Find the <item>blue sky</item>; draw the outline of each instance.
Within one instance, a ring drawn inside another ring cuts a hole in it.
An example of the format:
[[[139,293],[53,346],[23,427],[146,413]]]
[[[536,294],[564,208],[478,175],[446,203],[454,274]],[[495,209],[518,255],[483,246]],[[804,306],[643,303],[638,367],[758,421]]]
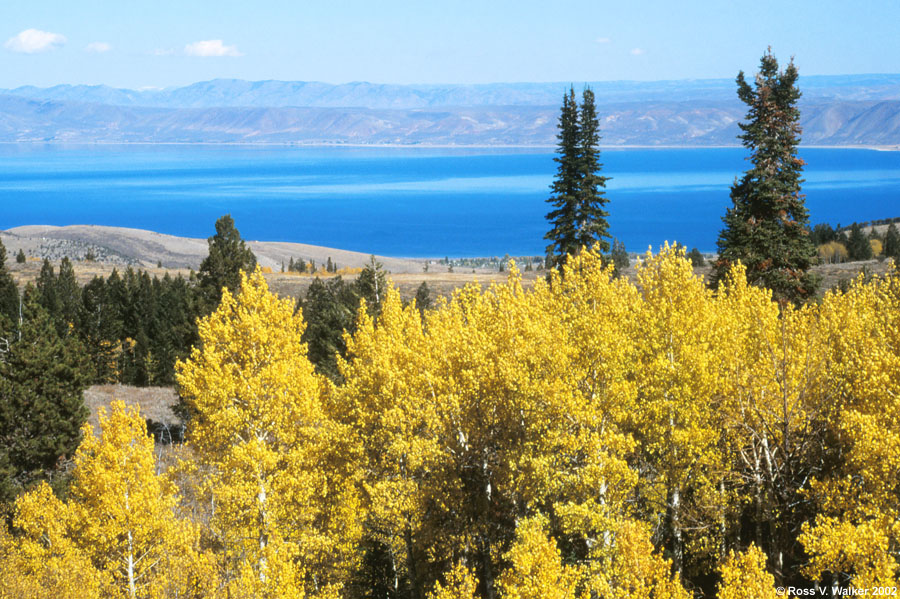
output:
[[[739,69],[753,71],[768,44],[783,61],[793,54],[801,74],[900,73],[900,3],[896,0],[791,0],[750,2],[654,0],[560,0],[556,2],[524,0],[395,1],[391,0],[182,0],[3,0],[0,12],[0,87],[81,83],[134,88],[176,86],[214,78],[313,80],[330,82],[367,81],[383,83],[476,83],[510,81],[559,81],[644,80],[734,77]]]

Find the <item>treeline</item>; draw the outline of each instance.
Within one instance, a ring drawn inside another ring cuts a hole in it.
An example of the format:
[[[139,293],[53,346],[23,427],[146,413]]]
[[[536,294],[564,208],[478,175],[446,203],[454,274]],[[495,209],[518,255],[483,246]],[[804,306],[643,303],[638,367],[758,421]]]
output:
[[[819,260],[825,263],[836,263],[889,258],[900,261],[900,235],[896,223],[899,219],[884,219],[868,223],[854,223],[849,227],[842,228],[839,224],[835,229],[825,222],[814,226],[810,233],[810,239],[817,248]],[[874,226],[888,224],[886,231],[882,235]],[[864,229],[870,226],[872,227],[867,234]]]
[[[430,311],[402,303],[396,290],[375,282],[375,306],[362,299],[354,330],[336,364],[340,385],[314,370],[304,340],[306,311],[272,295],[258,269],[199,323],[199,343],[177,367],[177,385],[192,416],[185,447],[174,449],[178,464],[161,473],[142,417],[117,403],[75,453],[68,493],[62,500],[41,484],[15,502],[12,533],[0,535],[0,571],[9,594],[36,597],[347,597],[527,599],[593,597],[776,597],[776,587],[892,587],[898,585],[900,533],[896,525],[900,482],[900,291],[896,277],[860,279],[846,291],[828,291],[821,303],[795,307],[748,283],[741,265],[712,292],[681,253],[668,248],[638,264],[636,283],[615,275],[596,251],[583,251],[526,292],[517,273],[486,291],[471,285]]]

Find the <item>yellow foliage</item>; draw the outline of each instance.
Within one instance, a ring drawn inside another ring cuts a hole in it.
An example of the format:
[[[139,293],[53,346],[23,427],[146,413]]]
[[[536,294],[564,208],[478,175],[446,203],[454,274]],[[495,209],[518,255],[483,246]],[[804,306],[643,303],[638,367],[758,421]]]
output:
[[[478,580],[469,569],[465,567],[461,564],[457,564],[447,575],[446,585],[442,585],[438,582],[432,592],[429,593],[428,599],[477,599],[477,592]]]
[[[719,599],[776,599],[777,595],[775,589],[773,576],[766,571],[766,557],[755,545],[751,545],[745,552],[737,554],[732,551],[725,562],[720,566],[719,571],[721,578],[717,595]]]
[[[688,599],[692,596],[683,587],[677,574],[673,575],[671,571],[671,562],[662,558],[654,549],[645,526],[639,523],[625,520],[621,522],[614,531],[614,542],[604,558],[585,565],[581,572],[586,591],[592,596],[597,596],[613,599],[626,599],[634,597],[651,597],[655,599]]]
[[[24,532],[20,551],[30,571],[41,577],[44,585],[58,589],[65,595],[69,588],[79,589],[84,597],[96,592],[104,596],[150,598],[189,595],[202,575],[203,558],[196,553],[197,531],[193,524],[177,519],[174,512],[176,501],[174,487],[156,473],[152,438],[147,435],[146,427],[136,408],[126,408],[122,402],[113,402],[111,415],[101,411],[101,437],[95,437],[89,426],[85,426],[85,438],[77,452],[68,504],[61,503],[45,484],[25,495],[17,501],[15,525]]]
[[[829,416],[829,425],[845,456],[840,470],[814,484],[812,494],[820,504],[820,513],[812,523],[807,523],[800,538],[811,558],[807,573],[816,578],[826,571],[845,574],[858,586],[881,584],[897,585],[900,578],[900,503],[900,404],[900,282],[895,274],[886,278],[875,277],[867,282],[860,277],[846,294],[834,292],[827,295],[820,309],[822,327],[828,334],[827,351],[828,369],[837,398],[837,408]]]
[[[844,244],[836,241],[832,241],[818,246],[817,251],[818,256],[821,261],[827,263],[838,263],[845,262],[848,258],[849,254]]]
[[[504,558],[511,564],[498,581],[504,599],[574,599],[577,579],[574,569],[562,565],[560,553],[554,540],[546,535],[547,519],[541,515],[520,522],[517,527],[515,542]]]
[[[268,266],[264,266],[260,269],[263,274],[271,274],[274,272],[273,271],[272,267]]]
[[[54,496],[49,486],[44,483],[18,500],[16,524],[25,532],[20,539],[12,539],[6,531],[6,525],[0,526],[0,599],[19,599],[25,597],[37,599],[88,599],[105,597],[109,579],[92,564],[88,555],[67,537],[66,533],[71,517],[65,505]]]
[[[869,242],[872,252],[873,256],[878,256],[882,254],[883,250],[883,245],[881,240],[875,239],[870,239]]]
[[[327,416],[323,408],[330,387],[306,359],[306,346],[300,341],[305,325],[290,300],[280,300],[271,294],[259,269],[243,276],[238,296],[225,292],[218,310],[198,323],[201,346],[194,349],[189,359],[176,365],[178,386],[184,399],[196,415],[187,440],[199,463],[203,497],[213,506],[209,531],[223,548],[220,563],[226,576],[233,576],[231,591],[241,596],[325,596],[338,588],[354,564],[361,519],[346,431]]]

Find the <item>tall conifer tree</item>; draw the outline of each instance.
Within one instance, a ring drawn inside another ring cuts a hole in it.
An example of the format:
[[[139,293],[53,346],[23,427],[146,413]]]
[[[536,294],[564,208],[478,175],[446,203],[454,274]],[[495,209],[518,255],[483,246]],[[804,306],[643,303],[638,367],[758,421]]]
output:
[[[604,190],[608,177],[599,175],[602,165],[599,161],[599,123],[596,113],[595,100],[593,91],[587,87],[584,91],[580,113],[578,155],[578,171],[580,176],[575,210],[576,218],[576,251],[583,247],[591,248],[597,243],[601,252],[608,252],[610,248],[607,218],[609,213],[604,210],[607,200]]]
[[[0,240],[0,333],[4,328],[4,324],[7,328],[16,320],[16,316],[18,309],[19,300],[18,289],[6,266],[6,259],[7,255],[6,248]]]
[[[552,195],[547,201],[555,208],[545,216],[551,224],[551,228],[544,237],[551,242],[547,247],[548,255],[553,256],[554,265],[560,265],[568,254],[576,252],[578,248],[576,238],[575,224],[577,219],[575,205],[580,189],[578,162],[578,151],[580,134],[578,120],[578,109],[575,99],[574,88],[564,95],[558,127],[558,156],[553,159],[558,164],[556,177],[551,187]]]
[[[747,268],[747,278],[753,284],[770,288],[778,301],[801,302],[813,296],[818,285],[817,278],[808,271],[815,258],[816,250],[809,236],[807,211],[804,197],[800,192],[803,161],[796,155],[801,133],[797,102],[801,94],[796,85],[798,73],[792,60],[782,72],[770,50],[761,58],[760,70],[752,87],[746,80],[742,70],[737,77],[738,96],[749,108],[746,122],[740,124],[742,144],[750,151],[751,168],[731,187],[732,204],[723,219],[725,227],[720,233],[718,244],[719,255],[714,276],[715,285],[723,280],[734,263],[740,260]]]
[[[208,239],[209,255],[202,261],[198,275],[201,292],[207,304],[205,312],[212,311],[218,305],[223,287],[228,289],[235,294],[240,284],[241,271],[251,272],[256,265],[255,256],[245,243],[235,225],[233,218],[229,215],[224,215],[215,222],[216,234]]]
[[[600,138],[593,91],[585,88],[580,108],[575,99],[574,88],[564,96],[558,127],[558,156],[553,159],[558,165],[556,177],[551,187],[552,195],[547,201],[554,207],[546,216],[552,227],[544,237],[551,242],[546,249],[556,267],[563,263],[568,255],[577,254],[584,247],[590,248],[597,244],[603,252],[609,251],[607,213],[604,209],[607,201],[603,189],[608,178],[599,175],[600,168],[598,143]]]

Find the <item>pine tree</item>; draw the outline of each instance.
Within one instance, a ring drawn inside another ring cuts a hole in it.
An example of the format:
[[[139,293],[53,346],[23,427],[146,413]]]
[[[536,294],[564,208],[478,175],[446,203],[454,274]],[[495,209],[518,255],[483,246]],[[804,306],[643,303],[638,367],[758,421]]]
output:
[[[859,224],[854,222],[851,226],[847,247],[848,254],[851,261],[870,260],[873,256],[872,248],[868,238],[862,230]]]
[[[630,259],[625,246],[623,242],[615,239],[612,246],[610,257],[614,265],[615,270],[619,273],[630,265]]]
[[[26,256],[23,250],[21,248],[16,255],[16,262],[20,264],[22,264],[26,262]]]
[[[761,58],[760,69],[753,87],[746,81],[742,70],[737,77],[738,96],[749,107],[746,123],[740,123],[742,144],[751,152],[752,167],[732,185],[731,196],[733,204],[724,217],[725,228],[720,232],[714,284],[719,285],[735,262],[740,261],[747,267],[747,279],[753,284],[770,288],[778,301],[801,302],[813,296],[818,284],[817,278],[808,271],[816,255],[816,249],[809,238],[808,215],[800,189],[803,162],[797,155],[800,134],[798,100],[801,94],[795,84],[799,75],[792,60],[784,71],[780,71],[776,60],[770,50]]]
[[[18,289],[13,279],[6,266],[6,249],[0,240],[0,333],[12,325],[16,320],[19,304],[19,298]]]
[[[569,93],[564,95],[558,126],[558,156],[553,159],[558,164],[556,177],[551,187],[552,195],[547,201],[555,208],[545,216],[552,226],[544,237],[551,242],[547,247],[548,257],[552,255],[553,265],[562,265],[566,256],[578,251],[575,226],[577,219],[575,205],[580,189],[578,165],[578,157],[580,134],[578,119],[578,109],[575,99],[574,89],[570,88]]]
[[[564,96],[558,127],[558,156],[553,159],[558,165],[556,178],[551,186],[552,194],[547,201],[555,208],[545,216],[551,224],[551,230],[543,237],[552,243],[545,248],[557,267],[564,263],[567,256],[579,253],[583,247],[591,248],[597,243],[603,252],[609,251],[607,213],[604,208],[607,202],[603,189],[608,178],[598,174],[602,166],[599,161],[599,123],[597,118],[593,91],[588,88],[584,89],[581,107],[576,103],[574,89],[570,88],[569,93]]]
[[[582,247],[591,248],[597,243],[601,252],[608,252],[610,248],[607,218],[609,213],[603,210],[608,201],[603,190],[609,178],[599,175],[602,165],[599,161],[599,123],[596,112],[594,94],[590,88],[586,88],[583,93],[582,104],[580,110],[578,164],[580,179],[575,209],[576,217],[576,252]]]
[[[73,456],[80,439],[80,428],[88,414],[81,395],[91,380],[91,368],[82,345],[73,337],[60,337],[49,314],[38,304],[34,289],[28,286],[23,301],[23,322],[9,350],[0,362],[0,452],[11,469],[12,478],[0,482],[0,500],[6,500],[37,479],[52,479],[57,467]]]
[[[883,252],[886,257],[895,259],[895,262],[900,256],[900,234],[895,224],[892,222],[889,226],[885,234],[884,239]]]
[[[209,255],[202,262],[198,273],[200,289],[207,304],[207,311],[214,309],[221,297],[223,287],[234,293],[240,284],[240,271],[252,271],[256,264],[255,256],[242,239],[231,215],[224,215],[215,222],[216,234],[208,239]]]

